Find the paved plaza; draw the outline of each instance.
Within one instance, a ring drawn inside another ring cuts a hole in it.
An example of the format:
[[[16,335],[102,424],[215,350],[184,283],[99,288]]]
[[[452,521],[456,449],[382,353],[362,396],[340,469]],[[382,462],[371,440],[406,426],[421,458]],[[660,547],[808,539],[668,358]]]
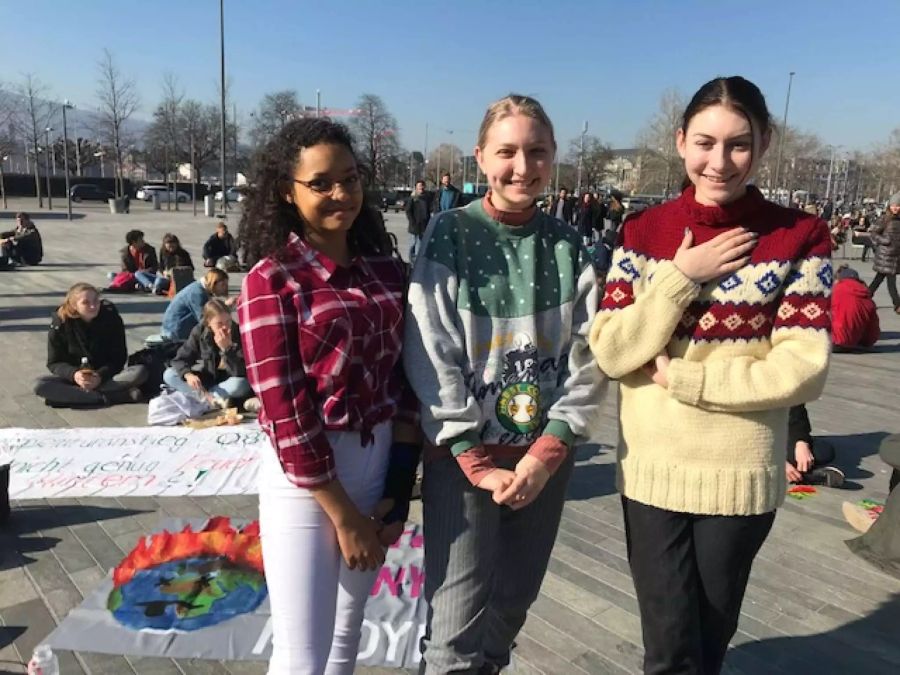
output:
[[[900,319],[888,306],[886,288],[878,293],[884,338],[872,353],[834,355],[825,397],[809,406],[815,434],[828,437],[837,448],[837,463],[847,474],[847,490],[820,488],[814,497],[801,501],[787,500],[754,567],[733,649],[726,658],[727,673],[875,674],[899,673],[900,580],[882,573],[851,554],[843,542],[856,534],[841,518],[842,500],[885,499],[889,472],[877,455],[878,442],[887,434],[900,431]],[[580,449],[558,538],[543,589],[517,642],[516,672],[558,675],[641,672],[641,640],[636,600],[626,560],[620,502],[614,488],[614,446],[617,434],[615,397],[603,403],[604,431],[594,444]],[[166,231],[177,234],[197,265],[201,264],[200,249],[216,223],[183,205],[180,211],[152,211],[147,204],[133,201],[131,215],[111,215],[105,206],[79,204],[73,222],[65,219],[65,204],[55,200],[55,212],[38,211],[33,200],[10,200],[8,211],[0,212],[0,230],[12,229],[15,210],[28,210],[43,235],[45,255],[41,266],[0,273],[1,426],[39,428],[145,426],[147,405],[137,404],[92,411],[52,410],[30,392],[35,377],[46,372],[46,334],[50,316],[71,284],[80,280],[104,287],[108,271],[118,270],[118,253],[128,229],[141,229],[155,249]],[[9,529],[0,533],[0,672],[22,673],[33,648],[96,586],[143,534],[156,528],[161,518],[219,515],[256,518],[256,496],[237,497],[80,499],[19,502]],[[62,674],[264,673],[265,663],[140,658],[122,655],[60,652]],[[145,336],[157,332],[167,299],[142,294],[111,296],[126,323],[130,352],[139,349]],[[387,221],[406,254],[405,217],[391,214]],[[852,262],[864,279],[872,278],[871,265]],[[235,233],[238,219],[232,212],[227,222]],[[239,288],[240,274],[231,280],[232,294]],[[382,669],[360,668],[360,673],[384,673]]]

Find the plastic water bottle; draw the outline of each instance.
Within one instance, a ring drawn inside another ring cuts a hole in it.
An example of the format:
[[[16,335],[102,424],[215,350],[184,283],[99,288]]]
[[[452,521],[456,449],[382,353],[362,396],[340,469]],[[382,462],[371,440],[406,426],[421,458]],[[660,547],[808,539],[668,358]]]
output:
[[[51,649],[49,645],[43,644],[37,646],[34,651],[32,658],[29,662],[27,671],[28,675],[59,675],[60,672],[58,659]]]

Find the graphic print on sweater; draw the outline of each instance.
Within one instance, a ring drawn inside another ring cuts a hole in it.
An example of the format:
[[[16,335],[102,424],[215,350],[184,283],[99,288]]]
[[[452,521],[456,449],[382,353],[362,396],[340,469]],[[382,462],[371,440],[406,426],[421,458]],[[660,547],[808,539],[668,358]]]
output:
[[[515,338],[513,349],[504,354],[502,380],[503,387],[495,405],[495,415],[502,426],[509,431],[518,434],[529,434],[541,426],[542,419],[541,396],[538,380],[538,352],[531,337],[525,333],[518,333]]]

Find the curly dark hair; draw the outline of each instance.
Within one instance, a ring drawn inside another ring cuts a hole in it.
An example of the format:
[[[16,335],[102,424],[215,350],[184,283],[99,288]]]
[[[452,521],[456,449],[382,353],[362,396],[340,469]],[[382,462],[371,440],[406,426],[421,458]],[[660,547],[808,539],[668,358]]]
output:
[[[250,187],[246,189],[237,245],[244,250],[245,262],[251,265],[266,257],[281,259],[285,252],[285,245],[291,232],[303,237],[305,224],[296,207],[284,200],[283,195],[289,191],[288,183],[292,177],[301,149],[321,144],[343,145],[352,153],[365,183],[368,176],[367,168],[360,163],[353,148],[353,138],[346,127],[327,118],[304,118],[289,122],[256,153],[251,172]],[[356,255],[390,255],[393,249],[381,214],[364,202],[363,207],[348,231],[348,242],[351,252]]]

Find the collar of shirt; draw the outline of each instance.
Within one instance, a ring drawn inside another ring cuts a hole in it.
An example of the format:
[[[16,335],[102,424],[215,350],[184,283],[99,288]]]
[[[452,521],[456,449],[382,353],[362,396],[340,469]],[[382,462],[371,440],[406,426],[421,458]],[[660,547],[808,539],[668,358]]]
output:
[[[362,255],[351,258],[349,267],[342,267],[328,256],[311,245],[304,239],[292,231],[288,236],[287,246],[289,250],[318,274],[323,281],[330,282],[334,276],[349,272],[353,269],[369,276],[369,270]]]

